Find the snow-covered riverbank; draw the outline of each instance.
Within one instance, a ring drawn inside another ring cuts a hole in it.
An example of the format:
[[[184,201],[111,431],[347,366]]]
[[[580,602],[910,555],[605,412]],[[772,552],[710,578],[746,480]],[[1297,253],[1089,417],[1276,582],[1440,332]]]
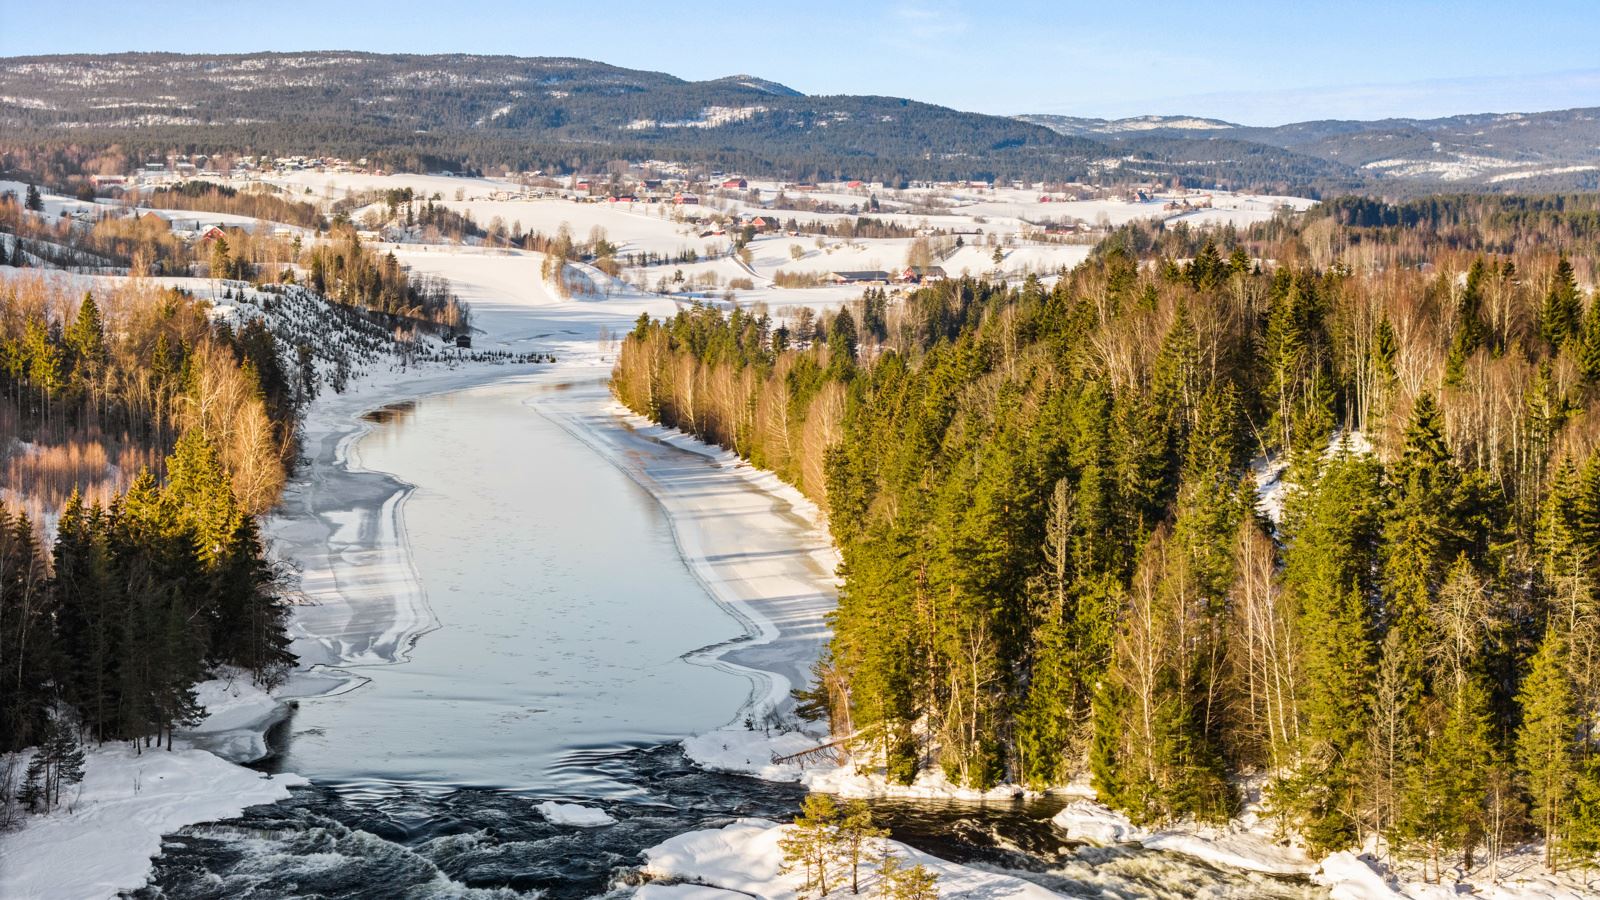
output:
[[[31,817],[20,830],[0,836],[0,897],[45,900],[92,900],[111,897],[144,884],[152,857],[160,851],[162,835],[192,824],[234,816],[251,805],[274,802],[289,797],[289,788],[307,781],[296,775],[264,775],[197,748],[134,750],[130,744],[120,742],[88,751],[82,785],[68,789],[61,807],[47,815]]]
[[[791,827],[760,819],[742,819],[728,826],[685,833],[646,851],[645,873],[662,883],[647,885],[636,894],[645,900],[711,900],[715,898],[754,897],[766,900],[788,900],[805,895],[803,874],[783,869],[783,854],[779,843]],[[922,865],[937,876],[940,896],[976,900],[1043,900],[1060,896],[1044,888],[1018,878],[951,863],[916,850],[896,841],[876,841],[860,868],[861,895],[874,896],[878,888],[878,863],[886,843],[888,851],[907,866]]]
[[[836,553],[817,506],[769,472],[752,467],[733,454],[637,416],[605,395],[596,380],[590,388],[552,395],[534,404],[647,490],[666,513],[680,557],[702,585],[745,630],[744,636],[703,647],[689,659],[749,678],[753,687],[747,704],[730,714],[730,725],[786,715],[792,703],[790,689],[807,685],[811,668],[830,636],[825,617],[837,604]],[[684,453],[660,453],[661,444]]]

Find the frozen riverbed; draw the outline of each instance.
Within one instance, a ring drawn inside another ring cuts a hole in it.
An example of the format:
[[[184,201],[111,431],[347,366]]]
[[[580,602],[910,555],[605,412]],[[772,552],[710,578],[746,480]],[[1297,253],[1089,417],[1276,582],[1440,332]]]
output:
[[[376,473],[363,483],[392,490],[357,490],[344,510],[326,502],[318,513],[334,546],[329,578],[355,582],[358,595],[336,613],[311,606],[301,621],[303,652],[357,679],[358,689],[304,699],[280,736],[283,752],[273,765],[328,783],[374,788],[386,784],[606,793],[603,777],[570,762],[572,755],[654,744],[727,723],[752,690],[746,677],[687,659],[705,647],[745,633],[710,597],[682,560],[663,509],[640,485],[567,430],[596,424],[557,423],[537,408],[558,393],[568,414],[604,408],[604,389],[533,376],[428,397],[383,409],[369,432],[348,449],[353,470]],[[642,470],[684,460],[703,467],[704,459],[662,443],[630,445],[627,463]],[[406,602],[378,602],[364,593],[374,584]],[[396,637],[409,632],[426,643],[416,653]]]

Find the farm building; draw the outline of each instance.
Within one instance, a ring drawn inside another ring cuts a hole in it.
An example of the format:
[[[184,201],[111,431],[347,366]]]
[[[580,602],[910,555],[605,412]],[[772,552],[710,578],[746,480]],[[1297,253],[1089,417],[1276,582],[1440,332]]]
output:
[[[828,280],[834,284],[858,284],[887,283],[889,279],[889,273],[879,270],[853,270],[849,271],[837,271],[829,273]]]
[[[945,270],[939,266],[909,266],[900,272],[898,280],[904,283],[917,284],[926,282],[941,281],[947,278]]]

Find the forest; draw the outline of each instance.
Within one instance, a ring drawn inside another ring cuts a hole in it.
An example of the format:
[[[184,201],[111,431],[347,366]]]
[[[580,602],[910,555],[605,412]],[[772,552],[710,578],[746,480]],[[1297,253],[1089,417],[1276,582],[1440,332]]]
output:
[[[1101,800],[1141,824],[1228,820],[1257,789],[1280,826],[1322,853],[1380,837],[1432,873],[1541,838],[1550,867],[1600,864],[1600,572],[1600,303],[1578,285],[1595,283],[1590,199],[1461,197],[1401,206],[1346,200],[1242,230],[1124,228],[1054,284],[950,280],[895,298],[871,290],[856,304],[802,323],[700,306],[659,322],[642,316],[623,344],[612,384],[622,403],[771,469],[819,502],[843,559],[833,641],[798,705],[902,783],[934,768],[959,785],[1053,787],[1087,774]]]
[[[256,516],[275,503],[296,450],[297,416],[315,389],[314,373],[286,371],[277,338],[256,319],[238,330],[210,321],[205,302],[179,290],[138,285],[76,296],[64,282],[16,277],[0,282],[0,428],[5,502],[0,513],[0,752],[44,744],[58,765],[78,740],[169,743],[174,729],[199,718],[193,687],[217,666],[234,666],[269,685],[293,662],[284,630],[288,607],[257,530]]]
[[[266,190],[240,191],[230,186],[202,181],[189,181],[132,195],[129,199],[130,205],[143,207],[227,213],[268,221],[314,228],[324,225],[322,217],[314,205],[285,198]]]

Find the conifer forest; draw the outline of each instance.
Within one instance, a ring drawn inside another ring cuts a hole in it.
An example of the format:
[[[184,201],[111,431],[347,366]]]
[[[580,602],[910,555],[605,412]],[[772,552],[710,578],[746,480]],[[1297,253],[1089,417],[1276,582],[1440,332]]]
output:
[[[273,565],[266,556],[255,517],[275,504],[294,454],[297,416],[316,386],[301,373],[284,372],[276,337],[257,319],[236,332],[207,318],[203,301],[183,291],[153,288],[77,295],[50,283],[13,280],[0,293],[0,420],[8,434],[43,449],[5,472],[3,483],[34,503],[33,516],[20,504],[0,504],[0,740],[0,750],[65,742],[62,711],[72,710],[80,735],[96,744],[119,739],[155,745],[200,714],[192,686],[218,665],[235,665],[264,684],[274,683],[292,662],[285,631],[288,609]],[[53,518],[54,543],[42,543],[39,518]],[[108,464],[126,477],[113,483],[102,478]]]
[[[663,320],[642,316],[622,344],[612,389],[628,407],[773,470],[822,506],[844,563],[831,647],[798,697],[801,709],[905,783],[934,767],[962,786],[1058,786],[1087,775],[1099,799],[1140,824],[1228,820],[1254,791],[1316,852],[1358,847],[1376,835],[1440,868],[1542,837],[1551,861],[1591,866],[1600,860],[1600,299],[1577,288],[1593,281],[1600,211],[1591,197],[1440,197],[1400,204],[1342,200],[1241,230],[1126,225],[1051,286],[963,277],[922,286],[895,303],[877,288],[839,312],[779,325],[762,312],[695,307]]]

